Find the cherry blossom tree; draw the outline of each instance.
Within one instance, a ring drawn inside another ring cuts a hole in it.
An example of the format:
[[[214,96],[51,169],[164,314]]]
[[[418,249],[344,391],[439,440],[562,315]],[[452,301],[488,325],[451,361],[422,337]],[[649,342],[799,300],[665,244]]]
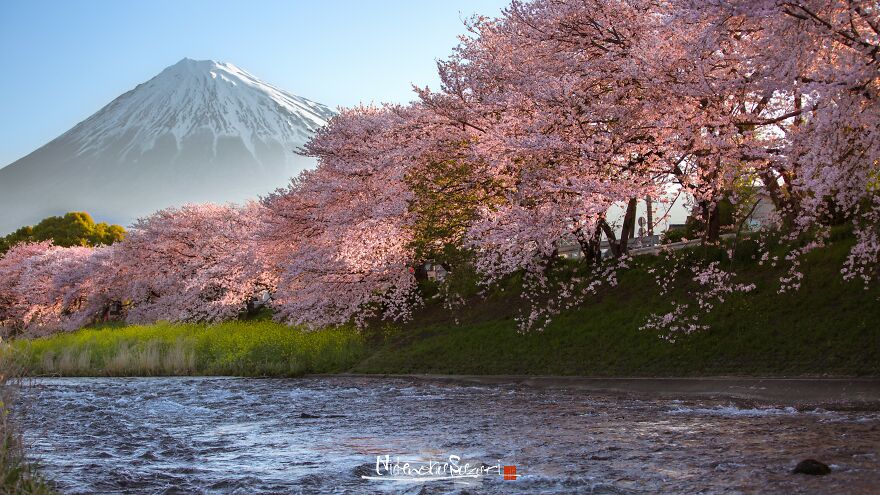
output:
[[[688,149],[702,166],[695,168],[699,176],[721,181],[717,190],[725,192],[726,183],[738,176],[753,177],[756,184],[770,197],[785,223],[780,226],[791,249],[783,258],[788,268],[780,280],[780,291],[797,290],[805,276],[800,270],[801,258],[809,251],[823,245],[831,224],[850,221],[855,225],[857,242],[843,269],[845,278],[870,279],[876,274],[878,218],[875,179],[878,168],[878,75],[877,54],[880,48],[877,28],[880,16],[875,2],[811,1],[770,1],[677,2],[673,26],[690,26],[685,37],[670,37],[670,43],[686,41],[679,49],[667,51],[682,55],[666,72],[664,87],[676,94],[675,101],[684,103],[669,119],[669,126],[681,135],[698,137]],[[695,280],[709,288],[698,296],[701,306],[714,295],[750,290],[751,285],[735,284],[731,274],[712,266],[694,266]],[[670,313],[649,322],[649,326],[688,329],[696,328],[680,305]],[[700,196],[700,187],[690,189],[702,204],[713,196]],[[766,250],[760,259],[768,259]]]
[[[476,18],[471,26],[472,36],[464,38],[452,57],[439,65],[443,86],[438,94],[422,89],[419,94],[428,107],[474,131],[474,148],[486,165],[483,173],[505,187],[505,204],[484,208],[471,231],[471,244],[478,252],[480,269],[494,279],[520,269],[538,271],[554,254],[562,237],[578,239],[588,260],[598,260],[599,235],[606,234],[617,257],[627,252],[627,235],[618,238],[605,217],[611,205],[624,204],[627,211],[623,233],[632,231],[635,221],[636,198],[662,194],[663,153],[647,118],[641,53],[653,44],[654,22],[643,2],[571,2],[538,1],[529,3],[513,2],[502,19]]]
[[[242,207],[201,204],[163,210],[136,222],[129,235],[113,253],[115,291],[127,305],[126,322],[144,323],[162,320],[185,322],[216,322],[234,318],[247,309],[249,303],[274,287],[273,277],[255,246],[255,234],[258,230],[262,207],[254,203]]]
[[[90,323],[94,320],[88,317],[84,311],[93,288],[91,257],[96,253],[95,249],[84,247],[72,247],[66,248],[56,247],[39,256],[31,258],[24,273],[19,282],[18,290],[27,297],[28,308],[24,315],[25,328],[30,336],[78,328],[83,322]]]
[[[274,218],[269,222],[277,229],[276,236],[287,239],[285,258],[281,261],[282,273],[274,303],[277,318],[283,321],[314,326],[344,324],[355,318],[360,325],[373,316],[405,318],[418,298],[414,291],[413,258],[409,244],[412,238],[407,226],[407,206],[412,194],[405,184],[407,166],[411,160],[407,143],[396,129],[406,121],[409,110],[401,107],[358,107],[344,111],[318,132],[305,150],[319,160],[318,169],[302,173],[287,189],[267,198],[264,204]]]
[[[107,255],[112,248],[60,247],[44,242],[17,245],[0,260],[0,271],[3,275],[2,302],[2,322],[8,333],[21,333],[31,336],[45,334],[63,330],[72,330],[97,321],[105,310],[107,302],[106,287],[97,275],[106,265]]]
[[[652,61],[643,55],[655,49],[662,19],[653,14],[656,2],[623,1],[539,2],[513,2],[501,19],[474,18],[470,37],[464,37],[451,58],[439,64],[442,86],[438,92],[418,90],[424,106],[462,128],[469,136],[468,144],[478,176],[492,178],[493,201],[482,204],[467,231],[466,243],[485,282],[493,283],[524,269],[528,288],[522,293],[536,303],[546,299],[547,272],[551,270],[561,241],[571,238],[579,243],[587,263],[601,261],[600,242],[604,234],[620,266],[625,266],[629,238],[634,231],[638,198],[664,195],[670,180],[670,159],[677,143],[668,143],[655,115],[657,105],[652,99]],[[614,283],[614,273],[599,265],[592,278],[580,287],[556,287],[556,294],[569,294],[568,300],[553,303],[558,309],[596,290],[596,280]],[[535,307],[521,319],[525,328],[555,311],[547,307]],[[613,206],[622,206],[625,212],[619,232],[607,215]]]
[[[24,243],[13,246],[0,259],[0,326],[8,336],[22,332],[29,322],[27,315],[32,313],[28,298],[29,294],[21,290],[21,282],[33,261],[54,249],[50,241],[35,243]]]

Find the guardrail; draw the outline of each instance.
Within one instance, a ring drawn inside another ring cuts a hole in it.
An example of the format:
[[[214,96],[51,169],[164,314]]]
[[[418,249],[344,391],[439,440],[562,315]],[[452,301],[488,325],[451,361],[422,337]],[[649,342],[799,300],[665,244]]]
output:
[[[693,246],[701,245],[702,239],[696,239],[694,240],[680,241],[678,242],[647,247],[629,250],[629,256],[648,254],[658,255],[665,250],[678,250]],[[724,234],[719,237],[722,239],[727,239],[735,237],[736,234],[731,233],[729,234]]]

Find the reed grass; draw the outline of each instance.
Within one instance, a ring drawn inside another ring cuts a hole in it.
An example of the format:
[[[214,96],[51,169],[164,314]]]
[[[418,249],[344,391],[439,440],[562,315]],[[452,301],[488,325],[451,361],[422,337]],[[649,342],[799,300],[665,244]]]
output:
[[[360,334],[349,328],[331,328],[312,332],[267,321],[236,321],[215,325],[203,325],[162,323],[146,326],[92,328],[38,339],[13,341],[12,346],[16,361],[26,367],[32,375],[75,376],[165,376],[188,375],[293,376],[309,373],[330,373],[347,370],[364,357],[366,347]]]
[[[13,360],[9,358],[11,351],[9,344],[0,342],[0,494],[7,495],[50,495],[54,493],[50,486],[42,479],[36,466],[26,458],[24,441],[15,423],[16,406],[21,404],[18,393],[22,378],[21,371]]]

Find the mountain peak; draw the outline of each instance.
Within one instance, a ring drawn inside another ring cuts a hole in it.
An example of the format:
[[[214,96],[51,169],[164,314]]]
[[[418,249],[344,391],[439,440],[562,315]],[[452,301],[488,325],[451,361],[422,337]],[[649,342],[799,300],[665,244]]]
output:
[[[230,63],[185,58],[168,67],[147,82],[124,94],[67,133],[66,137],[79,144],[80,153],[89,150],[111,135],[135,135],[136,139],[130,139],[124,151],[150,149],[162,135],[172,135],[178,143],[194,134],[210,133],[216,136],[240,137],[250,152],[254,153],[257,146],[253,138],[279,138],[304,142],[316,130],[325,124],[334,113],[325,106],[287,92],[260,80],[244,70]]]
[[[184,57],[179,61],[171,67],[176,66],[196,65],[201,64],[216,64],[217,62],[213,60],[200,60],[192,59],[188,57]]]
[[[300,171],[313,165],[313,161],[295,152],[335,113],[328,107],[280,89],[230,63],[184,58],[116,99],[45,146],[0,171],[0,207],[8,213],[0,224],[0,233],[51,215],[68,211],[88,211],[103,219],[123,223],[160,208],[191,202],[224,202],[251,199],[280,187]]]
[[[176,63],[165,68],[163,72],[170,72],[174,73],[187,72],[208,72],[214,69],[221,69],[241,71],[242,70],[230,63],[216,61],[214,60],[197,60],[186,57]]]
[[[212,60],[202,60],[192,59],[188,57],[184,57],[174,65],[183,65],[206,64],[216,64],[219,62]]]

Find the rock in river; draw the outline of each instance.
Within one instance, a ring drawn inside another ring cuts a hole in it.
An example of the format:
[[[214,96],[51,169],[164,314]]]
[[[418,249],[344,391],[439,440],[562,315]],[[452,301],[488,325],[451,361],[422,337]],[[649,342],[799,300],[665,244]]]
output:
[[[793,473],[797,474],[820,475],[828,475],[831,471],[828,465],[813,459],[807,459],[798,463],[796,467],[794,468]]]

